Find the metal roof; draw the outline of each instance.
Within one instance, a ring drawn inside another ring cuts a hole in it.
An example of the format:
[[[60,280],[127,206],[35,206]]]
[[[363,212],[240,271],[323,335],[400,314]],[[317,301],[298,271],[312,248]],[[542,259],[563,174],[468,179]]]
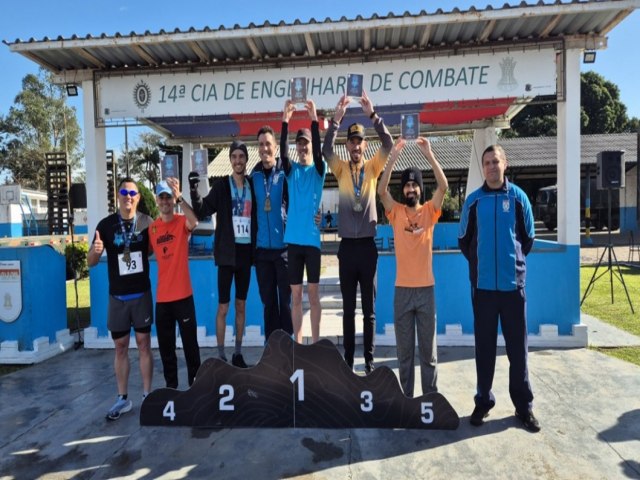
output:
[[[426,55],[459,55],[486,50],[548,46],[558,49],[606,49],[608,32],[640,6],[640,0],[579,0],[546,2],[541,0],[536,3],[522,2],[516,6],[460,9],[396,13],[364,17],[301,21],[240,25],[212,28],[149,32],[136,32],[79,36],[5,41],[9,48],[53,72],[60,83],[79,83],[93,79],[95,75],[157,72],[182,70],[197,71],[264,66],[303,66],[355,60],[369,62],[391,57]],[[516,102],[509,105],[446,105],[447,115],[460,114],[445,124],[439,124],[438,117],[429,121],[438,132],[487,127],[489,123],[506,129],[509,120],[525,105]],[[223,132],[215,120],[204,117],[164,118],[137,119],[178,143],[189,141],[195,143],[247,136]]]
[[[555,167],[557,163],[557,137],[502,138],[499,142],[503,147],[507,155],[509,168],[516,169],[543,167]],[[581,135],[581,165],[595,164],[597,153],[608,150],[625,150],[625,164],[637,164],[637,154],[638,138],[636,133]],[[472,140],[431,139],[433,153],[445,171],[462,171],[466,173],[468,169],[473,145]],[[424,171],[432,169],[414,142],[408,142],[394,168],[394,172],[400,172],[411,166],[415,166]],[[231,174],[228,148],[223,148],[209,165],[208,170],[209,176],[217,177]],[[248,172],[259,162],[258,147],[248,145],[249,161],[247,167]],[[380,141],[371,139],[368,143],[367,153],[370,158],[380,146]],[[344,144],[335,144],[335,151],[341,158],[348,159],[348,154]],[[297,155],[293,144],[289,150],[289,155],[292,160],[297,160]],[[483,152],[476,152],[478,157]]]
[[[394,55],[420,51],[456,53],[470,48],[507,46],[519,43],[577,41],[576,48],[606,48],[606,34],[640,5],[640,0],[577,0],[546,3],[541,0],[536,3],[521,2],[517,7],[506,4],[501,8],[437,10],[431,13],[426,12],[379,15],[375,14],[368,18],[363,17],[301,21],[256,24],[241,26],[195,29],[152,32],[151,31],[80,36],[4,41],[12,51],[19,53],[62,77],[61,81],[70,82],[84,79],[78,73],[97,71],[134,70],[183,67],[194,68],[264,63],[279,64],[354,57],[372,59],[380,55]]]

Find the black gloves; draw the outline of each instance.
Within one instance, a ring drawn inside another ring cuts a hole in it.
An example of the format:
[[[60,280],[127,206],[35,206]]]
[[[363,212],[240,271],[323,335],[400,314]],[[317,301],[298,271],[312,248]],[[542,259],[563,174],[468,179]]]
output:
[[[193,171],[189,173],[188,178],[190,189],[192,191],[197,190],[199,185],[200,179],[199,173],[194,171]]]

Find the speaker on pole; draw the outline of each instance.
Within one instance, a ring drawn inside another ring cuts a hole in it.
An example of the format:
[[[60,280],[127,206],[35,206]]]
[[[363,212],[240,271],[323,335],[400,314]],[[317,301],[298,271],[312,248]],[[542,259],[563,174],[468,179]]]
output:
[[[71,209],[87,209],[87,204],[86,185],[83,183],[75,183],[71,185],[69,194],[70,206]]]
[[[597,181],[596,185],[598,190],[615,189],[625,188],[625,174],[624,151],[602,151],[597,154]]]

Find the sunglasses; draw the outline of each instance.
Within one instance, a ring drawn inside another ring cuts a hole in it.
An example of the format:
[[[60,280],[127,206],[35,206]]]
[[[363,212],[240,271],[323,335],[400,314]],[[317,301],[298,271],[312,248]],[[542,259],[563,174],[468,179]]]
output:
[[[138,193],[138,192],[134,190],[120,189],[119,191],[120,195],[124,196],[128,196],[135,197]]]

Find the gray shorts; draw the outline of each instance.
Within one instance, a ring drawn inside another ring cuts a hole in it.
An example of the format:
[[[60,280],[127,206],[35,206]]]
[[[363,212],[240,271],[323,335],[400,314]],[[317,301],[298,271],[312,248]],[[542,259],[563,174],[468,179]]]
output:
[[[118,298],[112,295],[109,296],[107,326],[113,338],[129,333],[132,326],[136,331],[144,333],[149,331],[153,322],[153,304],[151,292],[149,289],[139,297],[134,299],[124,300]]]

